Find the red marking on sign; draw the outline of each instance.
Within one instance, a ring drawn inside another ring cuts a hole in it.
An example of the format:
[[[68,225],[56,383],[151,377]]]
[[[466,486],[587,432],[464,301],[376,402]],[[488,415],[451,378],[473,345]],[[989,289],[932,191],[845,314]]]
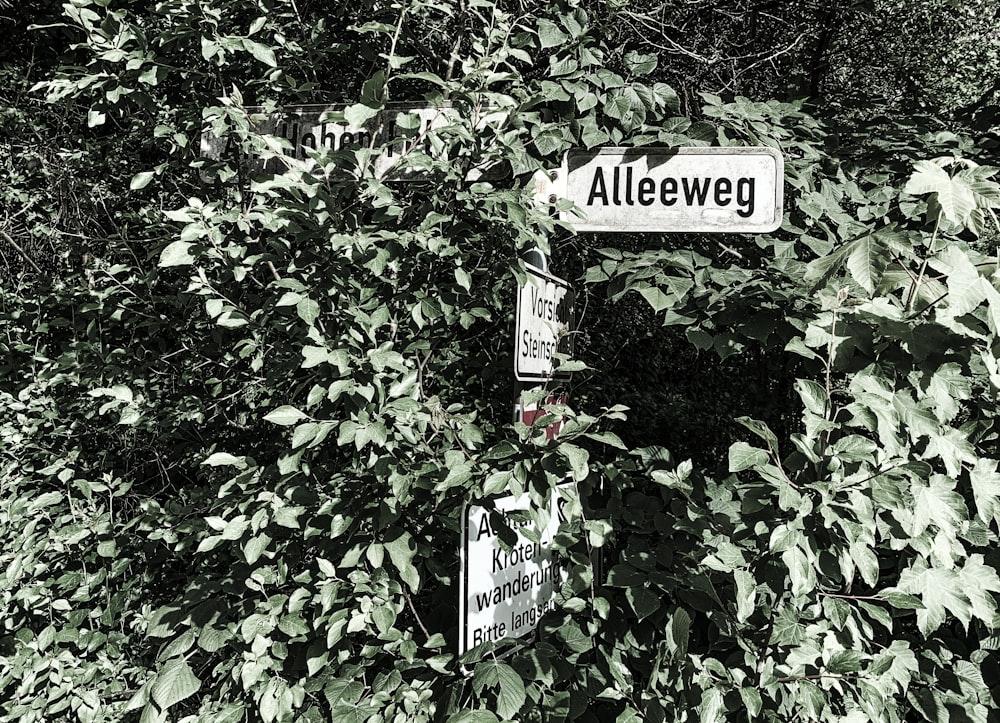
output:
[[[539,418],[548,412],[538,404],[532,404],[526,405],[521,402],[519,410],[522,422],[526,425],[530,426]],[[544,405],[566,405],[569,399],[565,393],[548,395],[543,402]],[[562,427],[564,419],[560,419],[550,424],[546,425],[546,438],[549,440],[555,439]]]

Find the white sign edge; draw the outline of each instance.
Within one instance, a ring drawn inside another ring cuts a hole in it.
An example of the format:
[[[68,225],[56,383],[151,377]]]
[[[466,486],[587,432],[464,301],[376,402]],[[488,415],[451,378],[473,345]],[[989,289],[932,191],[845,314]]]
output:
[[[466,499],[461,510],[461,536],[459,582],[459,633],[458,650],[459,656],[463,655],[470,649],[467,644],[468,632],[468,611],[467,607],[468,587],[468,537],[467,520],[470,503]]]

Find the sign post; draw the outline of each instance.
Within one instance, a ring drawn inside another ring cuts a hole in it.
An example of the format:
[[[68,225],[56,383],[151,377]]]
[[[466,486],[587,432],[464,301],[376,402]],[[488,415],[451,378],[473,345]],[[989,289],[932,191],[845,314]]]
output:
[[[767,233],[781,227],[783,207],[783,158],[778,150],[769,147],[608,148],[569,151],[559,172],[537,173],[533,179],[535,201],[552,206],[559,198],[570,200],[575,208],[561,213],[559,219],[581,232],[612,232]],[[558,489],[553,491],[547,524],[536,539],[522,534],[522,523],[510,515],[517,510],[527,511],[531,502],[527,495],[505,497],[494,501],[492,509],[482,505],[466,504],[462,517],[459,656],[484,643],[520,637],[534,630],[540,617],[555,606],[555,594],[566,574],[550,547],[560,522]],[[568,372],[560,372],[556,355],[572,355],[573,293],[568,283],[548,272],[546,256],[533,249],[533,263],[526,262],[527,282],[518,288],[515,330],[516,419],[529,425],[544,413],[539,402],[525,404],[521,383],[541,385],[570,378]],[[502,516],[517,535],[515,544],[506,551],[500,544],[494,521]],[[566,394],[542,394],[546,404],[566,404]],[[554,439],[562,424],[557,423],[546,429],[546,439]]]

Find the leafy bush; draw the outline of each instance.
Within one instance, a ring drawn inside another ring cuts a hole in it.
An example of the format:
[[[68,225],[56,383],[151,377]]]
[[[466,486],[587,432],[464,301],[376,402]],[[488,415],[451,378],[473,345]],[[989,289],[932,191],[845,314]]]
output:
[[[112,149],[108,219],[91,214],[87,252],[61,273],[2,287],[3,358],[0,394],[4,627],[0,639],[0,720],[688,720],[940,720],[950,713],[986,721],[993,706],[997,499],[1000,492],[994,423],[999,378],[996,258],[987,256],[1000,190],[986,161],[994,140],[912,125],[896,139],[833,134],[801,104],[703,95],[702,122],[682,116],[676,93],[656,79],[656,56],[612,53],[582,7],[531,7],[516,17],[493,3],[474,2],[454,19],[452,3],[363,4],[325,20],[319,7],[167,2],[151,9],[80,1],[66,8],[75,59],[41,88],[80,130],[69,156],[99,168]],[[749,239],[695,237],[662,241],[573,236],[530,198],[529,179],[571,147],[610,144],[777,146],[785,155],[788,207],[781,231]],[[571,514],[557,539],[570,575],[537,637],[505,658],[489,643],[456,660],[458,548],[462,503],[524,490],[540,505],[568,477]],[[561,436],[546,442],[543,418],[532,428],[510,423],[510,313],[525,248],[549,249],[598,310],[585,316],[576,380]],[[395,178],[374,172],[380,144],[290,158],[249,106],[319,100],[324,72],[342,82],[352,122],[393,114],[388,101],[419,98],[458,109],[454,120],[411,137]],[[693,433],[629,431],[644,415],[622,408],[610,361],[661,338],[660,325],[687,348],[648,365],[650,396],[680,399],[657,423]],[[702,358],[717,415],[706,423],[689,392],[693,381],[668,368],[674,358]],[[230,141],[217,159],[198,155],[202,129]],[[442,27],[456,32],[443,71],[424,57],[442,43]],[[605,333],[616,314],[635,330]],[[761,378],[750,391],[725,373]],[[38,194],[41,180],[23,177],[15,185]],[[471,169],[506,169],[469,180]]]

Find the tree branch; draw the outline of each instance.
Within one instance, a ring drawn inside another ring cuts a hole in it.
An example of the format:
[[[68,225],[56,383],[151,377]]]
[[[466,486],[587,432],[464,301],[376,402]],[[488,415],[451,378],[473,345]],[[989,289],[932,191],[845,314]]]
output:
[[[13,238],[4,230],[0,230],[0,234],[21,256],[39,275],[44,274],[42,270],[37,264]]]

